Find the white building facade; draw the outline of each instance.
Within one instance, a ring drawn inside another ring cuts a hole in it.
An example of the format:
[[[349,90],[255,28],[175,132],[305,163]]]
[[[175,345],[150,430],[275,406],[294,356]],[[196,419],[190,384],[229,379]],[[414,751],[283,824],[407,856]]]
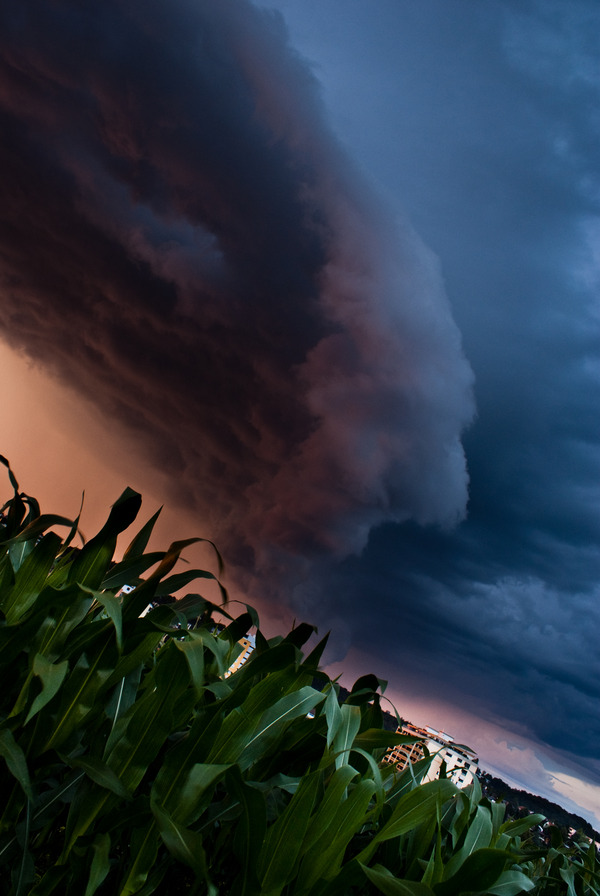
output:
[[[454,739],[446,733],[430,727],[420,728],[407,722],[397,732],[420,739],[414,744],[401,744],[389,749],[384,759],[385,764],[394,764],[400,772],[409,765],[421,759],[427,754],[432,757],[428,771],[423,778],[423,782],[434,780],[439,777],[444,764],[447,777],[460,788],[464,788],[473,781],[478,769],[478,758],[475,753],[465,746],[455,744]]]

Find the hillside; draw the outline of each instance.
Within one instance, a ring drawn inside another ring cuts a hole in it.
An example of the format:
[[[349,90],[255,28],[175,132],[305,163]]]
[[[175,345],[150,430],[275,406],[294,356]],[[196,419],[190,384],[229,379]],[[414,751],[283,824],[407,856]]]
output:
[[[523,790],[510,787],[505,781],[484,771],[480,771],[479,778],[484,794],[493,800],[506,802],[508,815],[512,817],[519,817],[525,814],[524,809],[528,813],[538,813],[543,815],[552,823],[562,828],[572,828],[576,831],[581,831],[591,839],[600,842],[600,834],[593,828],[591,824],[580,816],[569,812],[558,804],[538,795],[533,794]]]

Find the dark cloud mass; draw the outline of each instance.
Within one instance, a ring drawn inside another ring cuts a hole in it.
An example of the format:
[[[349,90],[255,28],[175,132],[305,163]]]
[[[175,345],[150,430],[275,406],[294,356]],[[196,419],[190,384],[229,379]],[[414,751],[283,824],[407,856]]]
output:
[[[600,8],[595,0],[492,0],[482,5],[466,0],[355,0],[111,0],[94,4],[21,0],[0,5],[0,337],[97,406],[112,427],[133,433],[141,454],[170,478],[171,501],[196,513],[228,558],[238,592],[283,599],[296,616],[334,630],[333,650],[340,657],[351,645],[398,672],[398,691],[436,698],[526,735],[574,764],[568,772],[599,782],[600,494],[599,260]],[[363,168],[387,193],[385,208],[361,173]]]
[[[587,770],[598,775],[599,712],[600,556],[599,495],[600,471],[599,284],[600,8],[596,2],[494,2],[483,5],[428,0],[386,5],[379,22],[364,5],[352,26],[341,25],[337,46],[374,47],[357,75],[346,65],[348,96],[372,90],[373,113],[365,100],[355,150],[408,210],[423,236],[441,258],[448,293],[475,376],[477,419],[464,438],[470,477],[468,518],[450,533],[408,523],[383,526],[372,532],[366,551],[325,572],[325,592],[346,595],[345,628],[349,644],[367,640],[371,653],[396,659],[404,691],[443,695],[444,700],[477,709],[478,715],[512,720],[547,745],[585,758]],[[305,584],[296,589],[297,614],[319,617],[319,593]],[[336,4],[327,1],[322,17],[311,2],[317,34]],[[353,108],[349,102],[335,121],[341,134]],[[333,82],[341,65],[338,54],[323,76]],[[365,626],[366,605],[375,625]],[[386,104],[371,88],[381,86]],[[327,67],[325,45],[318,58]]]
[[[326,128],[316,81],[288,45],[280,15],[259,11],[246,2],[111,2],[90,6],[28,1],[1,11],[0,127],[2,135],[1,263],[1,324],[5,339],[81,390],[115,421],[136,430],[154,462],[169,468],[182,500],[208,516],[227,545],[301,552],[324,549],[341,555],[364,546],[370,529],[384,519],[453,523],[465,514],[467,479],[460,434],[472,416],[471,379],[434,259],[408,227],[398,231],[371,199]]]

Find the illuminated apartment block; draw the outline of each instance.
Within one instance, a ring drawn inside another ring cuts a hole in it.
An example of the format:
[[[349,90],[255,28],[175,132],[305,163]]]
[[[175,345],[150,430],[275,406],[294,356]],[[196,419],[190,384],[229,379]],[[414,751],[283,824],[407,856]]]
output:
[[[255,637],[252,635],[247,635],[246,637],[242,637],[238,642],[241,648],[241,652],[228,669],[225,674],[225,677],[227,677],[239,669],[247,660],[255,647]]]
[[[383,761],[387,764],[394,764],[400,772],[407,767],[409,763],[414,763],[425,756],[425,748],[433,758],[427,773],[423,779],[423,783],[438,778],[443,763],[445,763],[447,775],[453,783],[462,788],[471,783],[478,769],[478,757],[466,747],[456,745],[450,735],[430,727],[420,728],[406,722],[398,732],[421,739],[413,744],[401,744],[389,749]]]

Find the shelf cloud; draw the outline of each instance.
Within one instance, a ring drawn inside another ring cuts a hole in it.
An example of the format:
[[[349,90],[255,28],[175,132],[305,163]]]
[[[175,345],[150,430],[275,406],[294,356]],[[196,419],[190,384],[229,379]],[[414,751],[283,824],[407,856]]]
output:
[[[29,0],[2,12],[0,103],[4,195],[0,211],[2,308],[0,322],[5,339],[78,389],[113,422],[136,432],[141,452],[172,475],[177,500],[203,513],[240,559],[276,551],[344,555],[364,548],[371,528],[386,520],[453,524],[465,515],[468,477],[460,437],[473,415],[472,377],[444,292],[437,260],[406,223],[395,222],[369,192],[328,129],[316,80],[288,43],[281,17],[244,2],[112,2],[85,8]]]

